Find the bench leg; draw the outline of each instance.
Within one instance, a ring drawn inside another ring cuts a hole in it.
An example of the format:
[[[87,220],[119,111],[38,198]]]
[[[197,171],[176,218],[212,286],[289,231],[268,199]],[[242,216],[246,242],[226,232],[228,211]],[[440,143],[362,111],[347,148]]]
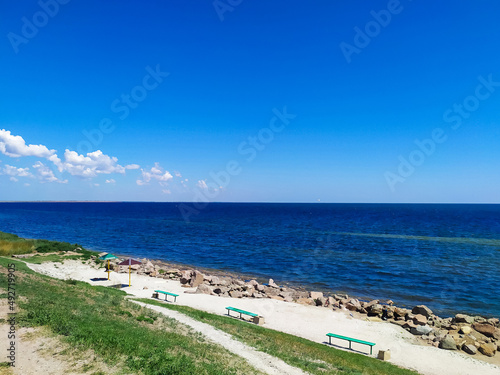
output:
[[[331,346],[331,336],[329,336],[329,343]]]
[[[351,345],[351,341],[349,341],[349,349],[352,350]]]
[[[373,348],[370,344],[370,355],[372,355],[372,350]]]
[[[174,296],[174,302],[176,302],[176,296]]]

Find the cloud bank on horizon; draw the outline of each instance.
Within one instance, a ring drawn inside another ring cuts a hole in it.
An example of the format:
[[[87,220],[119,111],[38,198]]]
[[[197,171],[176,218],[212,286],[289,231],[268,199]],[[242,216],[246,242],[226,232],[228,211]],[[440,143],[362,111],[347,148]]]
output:
[[[20,182],[20,178],[26,181],[36,181],[40,183],[58,183],[67,184],[70,177],[76,177],[90,182],[100,174],[110,175],[115,174],[123,175],[128,171],[141,169],[141,174],[135,182],[140,186],[156,182],[162,187],[165,194],[171,194],[170,190],[166,189],[170,180],[175,177],[168,171],[163,169],[159,163],[155,162],[153,167],[148,170],[143,169],[137,164],[119,165],[117,157],[106,155],[100,150],[90,152],[85,155],[66,149],[61,160],[58,155],[57,151],[41,144],[27,144],[22,136],[12,134],[10,130],[0,129],[0,153],[13,159],[28,157],[48,160],[51,164],[38,160],[30,167],[18,167],[5,163],[0,169],[0,174],[8,177],[11,182]],[[108,184],[115,184],[117,180],[110,178],[104,182]],[[176,178],[182,178],[181,173],[177,171],[173,173]],[[55,175],[54,169],[58,171],[59,177]],[[25,186],[31,186],[30,182],[25,182]],[[183,185],[186,180],[181,180]],[[94,183],[94,187],[100,185]]]

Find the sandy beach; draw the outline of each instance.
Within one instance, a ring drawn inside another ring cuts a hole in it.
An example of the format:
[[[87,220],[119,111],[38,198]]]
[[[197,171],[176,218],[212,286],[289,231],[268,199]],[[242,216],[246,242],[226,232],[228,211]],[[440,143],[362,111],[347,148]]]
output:
[[[226,314],[226,306],[232,306],[257,313],[265,318],[265,327],[296,335],[317,342],[327,342],[326,333],[331,332],[376,343],[372,356],[376,356],[379,350],[391,350],[391,363],[429,375],[458,374],[469,375],[482,374],[487,375],[500,374],[499,355],[488,359],[493,363],[487,363],[458,352],[444,350],[419,344],[416,338],[401,327],[385,322],[373,322],[356,318],[348,311],[334,311],[320,307],[303,305],[271,299],[243,298],[239,299],[202,294],[192,294],[197,289],[181,287],[180,281],[157,278],[132,273],[132,286],[128,287],[129,274],[112,272],[109,280],[102,279],[106,274],[103,269],[76,261],[68,260],[62,263],[27,264],[30,268],[37,272],[61,279],[73,279],[87,282],[93,285],[109,286],[119,284],[128,285],[122,289],[134,296],[142,298],[151,298],[153,290],[159,289],[179,294],[176,303],[220,315]],[[353,349],[367,354],[367,347],[353,344]],[[334,342],[337,348],[346,350],[346,342]]]

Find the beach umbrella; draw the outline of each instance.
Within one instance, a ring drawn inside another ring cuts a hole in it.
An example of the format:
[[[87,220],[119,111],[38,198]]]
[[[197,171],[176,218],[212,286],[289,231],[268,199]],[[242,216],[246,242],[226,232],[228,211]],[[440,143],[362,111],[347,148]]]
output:
[[[129,288],[131,285],[131,265],[141,264],[142,262],[133,258],[128,258],[117,265],[128,265],[129,267]]]
[[[109,253],[105,255],[99,258],[99,259],[103,260],[107,260],[108,262],[107,272],[108,274],[108,281],[110,278],[110,260],[113,259],[117,259],[118,257]]]

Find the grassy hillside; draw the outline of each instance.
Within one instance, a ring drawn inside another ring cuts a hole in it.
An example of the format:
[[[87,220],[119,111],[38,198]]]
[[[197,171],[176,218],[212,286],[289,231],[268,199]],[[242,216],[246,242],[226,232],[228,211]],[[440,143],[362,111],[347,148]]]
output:
[[[87,250],[77,244],[71,244],[66,242],[62,242],[36,239],[25,239],[13,234],[2,232],[0,232],[0,256],[7,256],[24,254],[35,253],[42,254],[54,252],[60,253],[75,252],[79,253],[84,258],[88,258],[95,253]]]
[[[164,303],[160,301],[145,299],[137,299],[141,302],[157,305],[181,312],[195,319],[211,325],[232,335],[237,339],[264,352],[281,359],[291,365],[302,369],[312,374],[324,375],[329,374],[397,375],[416,375],[416,372],[400,368],[394,365],[363,355],[340,350],[318,343],[281,332],[255,325],[235,319],[209,313],[184,306]]]
[[[109,365],[123,369],[126,373],[143,374],[261,374],[241,359],[220,346],[206,342],[204,338],[172,319],[168,319],[152,311],[125,300],[125,292],[111,288],[93,287],[86,283],[70,280],[62,281],[32,272],[21,262],[0,258],[0,285],[7,285],[7,265],[14,262],[16,266],[16,292],[18,296],[17,303],[21,310],[17,318],[22,326],[45,326],[82,352],[90,349]],[[6,298],[8,294],[2,293],[0,298]]]

